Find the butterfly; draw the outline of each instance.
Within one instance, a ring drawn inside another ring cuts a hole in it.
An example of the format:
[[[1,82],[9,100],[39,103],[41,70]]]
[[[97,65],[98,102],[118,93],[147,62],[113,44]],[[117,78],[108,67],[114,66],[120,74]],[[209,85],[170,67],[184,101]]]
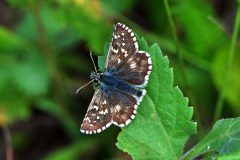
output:
[[[80,128],[80,132],[88,134],[94,134],[99,133],[107,128],[112,124],[122,127],[126,126],[134,119],[137,112],[137,109],[142,99],[146,93],[145,87],[146,87],[152,68],[152,64],[150,55],[144,51],[140,51],[138,45],[137,40],[132,30],[125,25],[121,23],[117,23],[114,28],[111,44],[110,44],[105,65],[105,69],[102,73],[98,73],[95,66],[95,71],[90,74],[90,79],[98,84],[93,97],[91,101],[84,119]]]

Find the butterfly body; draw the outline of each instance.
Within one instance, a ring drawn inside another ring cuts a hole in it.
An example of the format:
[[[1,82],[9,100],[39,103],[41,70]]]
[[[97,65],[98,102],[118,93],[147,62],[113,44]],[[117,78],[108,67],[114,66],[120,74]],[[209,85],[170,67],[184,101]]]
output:
[[[136,95],[140,94],[137,92],[141,92],[134,86],[129,84],[123,80],[119,79],[116,77],[110,74],[103,74],[103,81],[101,83],[100,89],[101,87],[103,88],[104,86],[108,86],[108,87],[123,91],[124,92],[126,92],[130,94]]]
[[[136,39],[133,32],[125,25],[118,22],[115,26],[112,41],[109,49],[104,71],[103,73],[93,72],[91,73],[90,78],[94,80],[99,85],[96,90],[80,129],[81,132],[88,134],[99,133],[107,128],[112,124],[114,124],[120,127],[123,127],[127,125],[135,118],[135,114],[137,113],[137,109],[142,99],[146,92],[144,88],[147,84],[150,73],[152,69],[152,65],[150,56],[147,52],[138,50],[138,46]]]

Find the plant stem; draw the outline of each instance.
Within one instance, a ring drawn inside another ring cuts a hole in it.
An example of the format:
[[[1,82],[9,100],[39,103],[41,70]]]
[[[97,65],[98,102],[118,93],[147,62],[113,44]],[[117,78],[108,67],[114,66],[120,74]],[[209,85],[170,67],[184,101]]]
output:
[[[179,64],[180,66],[180,70],[182,73],[182,82],[185,82],[181,84],[185,85],[184,86],[185,91],[186,91],[188,96],[192,103],[195,111],[194,114],[199,126],[200,131],[202,131],[202,123],[200,115],[198,109],[196,101],[192,92],[189,85],[187,76],[186,72],[186,68],[185,66],[182,52],[179,51],[179,44],[176,31],[175,28],[176,28],[174,22],[172,18],[171,11],[170,7],[168,3],[168,0],[164,0],[165,9],[166,9],[167,16],[171,29],[174,40],[175,46],[175,51],[178,57]]]
[[[222,112],[224,101],[226,94],[226,88],[229,82],[229,71],[232,65],[235,51],[236,47],[237,39],[239,30],[240,18],[240,1],[238,1],[237,11],[234,26],[231,41],[229,52],[223,73],[223,77],[222,84],[219,96],[216,104],[214,118],[214,122],[220,119]]]
[[[4,124],[2,127],[4,135],[4,136],[6,143],[6,160],[13,160],[13,151],[11,139],[11,136],[8,126]]]

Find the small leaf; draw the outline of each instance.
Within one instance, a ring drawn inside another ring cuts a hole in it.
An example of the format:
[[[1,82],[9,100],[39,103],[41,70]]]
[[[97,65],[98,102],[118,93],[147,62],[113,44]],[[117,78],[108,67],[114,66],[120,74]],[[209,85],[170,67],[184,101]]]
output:
[[[188,99],[184,97],[182,93],[178,87],[173,87],[173,70],[169,68],[169,62],[166,56],[163,56],[160,49],[156,43],[150,47],[149,47],[144,39],[140,39],[139,43],[141,50],[147,51],[151,56],[153,64],[153,68],[147,88],[147,94],[139,107],[135,120],[128,126],[122,129],[122,131],[119,135],[117,145],[122,150],[130,154],[133,159],[179,159],[183,151],[184,146],[188,137],[196,132],[196,123],[192,122],[191,120],[193,112],[192,108],[188,107]]]
[[[220,157],[223,155],[228,154],[229,157],[231,152],[232,153],[236,156],[236,152],[238,151],[238,157],[240,157],[239,153],[240,149],[240,118],[233,118],[231,119],[225,119],[217,121],[213,128],[204,139],[203,139],[192,149],[185,155],[183,159],[192,159],[204,153],[209,152],[216,154],[214,155],[215,157],[217,153]]]
[[[100,71],[104,71],[104,68],[106,61],[107,56],[110,43],[106,43],[104,49],[104,55],[102,56],[98,56],[98,64]]]

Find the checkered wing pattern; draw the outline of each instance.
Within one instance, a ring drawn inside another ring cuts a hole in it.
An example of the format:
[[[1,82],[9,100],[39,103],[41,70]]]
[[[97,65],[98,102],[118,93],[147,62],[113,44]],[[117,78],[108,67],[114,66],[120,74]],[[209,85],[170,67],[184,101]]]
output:
[[[147,84],[151,70],[152,70],[152,64],[150,56],[147,52],[138,50],[138,44],[135,36],[131,29],[129,29],[126,25],[119,23],[115,25],[115,29],[113,33],[112,42],[109,49],[106,66],[106,70],[112,72],[112,74],[123,80],[127,81],[129,84],[136,85],[140,85],[144,86]]]
[[[135,117],[135,115],[137,112],[138,105],[139,105],[142,99],[142,98],[146,92],[147,91],[143,90],[141,91],[141,95],[139,95],[139,97],[134,96],[125,92],[120,91],[116,92],[115,96],[116,96],[114,100],[115,102],[113,106],[111,111],[113,119],[113,124],[114,124],[120,127],[123,127],[129,124]]]
[[[80,129],[81,132],[88,134],[92,134],[99,133],[109,127],[112,123],[120,127],[122,127],[128,124],[135,118],[135,114],[137,113],[137,108],[141,100],[139,100],[135,97],[132,95],[125,92],[120,91],[113,88],[109,88],[104,90],[104,92],[100,87],[95,93],[91,102]],[[142,93],[141,98],[145,93],[145,89]]]
[[[111,109],[107,106],[109,102],[106,96],[104,96],[104,93],[99,89],[97,89],[89,106],[86,114],[81,126],[80,131],[83,133],[89,134],[98,133],[104,130],[110,126],[112,122],[112,116],[110,110]]]
[[[111,45],[110,45],[107,58],[106,65],[106,70],[112,70],[116,67],[128,56],[130,56],[134,54],[138,49],[138,43],[136,42],[136,38],[132,30],[125,25],[120,23],[117,23],[114,28],[114,32],[113,32]]]

